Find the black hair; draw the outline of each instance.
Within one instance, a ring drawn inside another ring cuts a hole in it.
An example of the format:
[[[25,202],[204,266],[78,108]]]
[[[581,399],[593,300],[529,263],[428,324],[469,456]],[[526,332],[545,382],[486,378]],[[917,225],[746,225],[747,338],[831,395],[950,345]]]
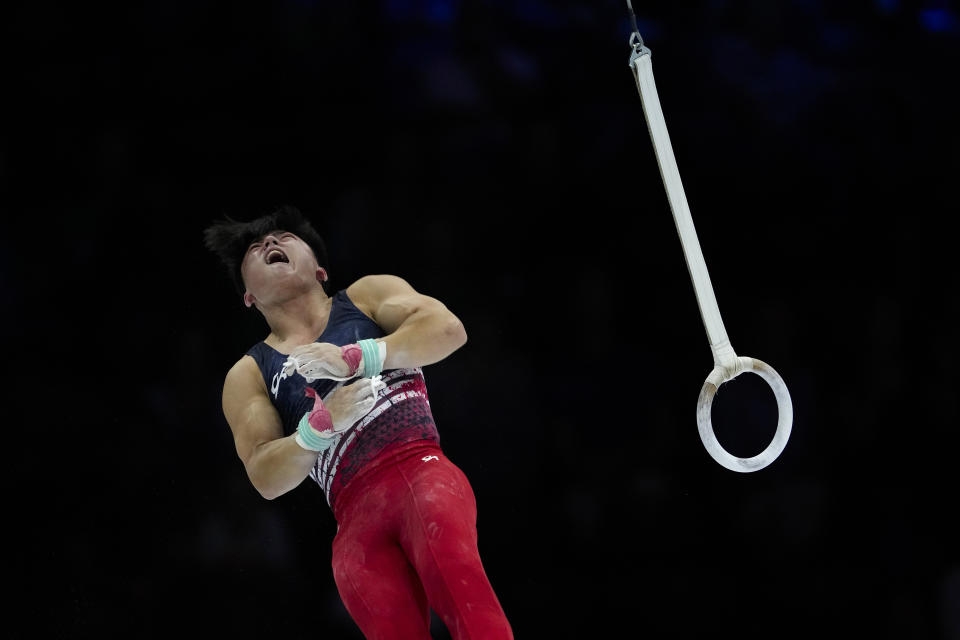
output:
[[[240,295],[244,295],[245,289],[241,273],[241,265],[249,245],[255,241],[274,231],[286,231],[297,235],[312,249],[319,266],[326,269],[328,260],[325,243],[311,224],[296,207],[283,205],[269,213],[247,222],[234,220],[227,216],[222,220],[213,223],[204,230],[204,245],[218,257],[226,270],[235,288]],[[325,291],[328,283],[323,283]]]

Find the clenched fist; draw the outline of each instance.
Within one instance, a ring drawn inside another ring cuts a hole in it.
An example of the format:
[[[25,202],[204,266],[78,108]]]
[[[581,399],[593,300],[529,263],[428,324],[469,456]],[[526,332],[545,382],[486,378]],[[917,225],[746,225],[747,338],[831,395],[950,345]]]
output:
[[[379,391],[386,387],[379,376],[371,379],[364,379],[349,385],[339,385],[323,398],[322,404],[330,414],[333,426],[333,432],[340,432],[349,428],[374,408]],[[316,398],[316,392],[308,386],[304,391],[309,395]]]
[[[312,343],[294,348],[284,364],[283,372],[288,376],[292,376],[296,372],[303,376],[308,382],[319,379],[342,381],[352,378],[356,373],[362,358],[361,348],[357,345],[353,344],[342,347],[329,343]]]

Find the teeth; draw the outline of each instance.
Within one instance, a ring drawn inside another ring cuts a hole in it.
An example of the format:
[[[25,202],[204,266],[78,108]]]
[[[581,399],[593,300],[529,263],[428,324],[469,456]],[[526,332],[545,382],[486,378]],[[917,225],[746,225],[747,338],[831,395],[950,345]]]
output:
[[[267,256],[266,260],[268,264],[272,264],[278,262],[288,262],[286,257],[280,250],[276,250],[276,249],[269,252]]]

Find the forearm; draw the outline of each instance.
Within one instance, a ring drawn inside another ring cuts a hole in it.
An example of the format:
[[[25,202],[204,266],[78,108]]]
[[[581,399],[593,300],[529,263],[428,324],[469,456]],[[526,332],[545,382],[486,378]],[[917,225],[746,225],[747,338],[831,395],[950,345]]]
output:
[[[319,453],[304,449],[296,442],[293,435],[259,444],[245,465],[250,481],[262,496],[271,500],[297,487],[307,476],[316,463]]]
[[[393,332],[377,341],[386,343],[386,358],[383,369],[411,368],[429,365],[444,359],[466,343],[467,337],[463,325],[455,315],[445,310],[423,309],[414,312]]]

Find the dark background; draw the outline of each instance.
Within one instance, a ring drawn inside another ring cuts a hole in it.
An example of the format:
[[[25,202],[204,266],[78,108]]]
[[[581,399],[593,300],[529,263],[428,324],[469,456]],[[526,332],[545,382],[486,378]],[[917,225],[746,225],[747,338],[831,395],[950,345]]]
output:
[[[339,290],[366,273],[393,273],[447,304],[468,328],[467,346],[424,371],[445,451],[469,476],[479,501],[480,555],[518,638],[788,638],[856,633],[899,638],[960,638],[960,561],[958,557],[955,232],[958,133],[957,116],[958,10],[952,2],[703,1],[635,3],[690,206],[732,346],[773,365],[789,385],[795,409],[794,431],[782,456],[757,474],[733,474],[711,460],[699,440],[693,410],[712,359],[630,70],[627,7],[620,0],[391,0],[371,4],[299,1],[264,3],[142,2],[120,7],[35,3],[4,9],[5,112],[0,151],[5,229],[0,267],[7,373],[5,435],[8,637],[161,637],[200,632],[218,637],[361,638],[338,599],[329,565],[335,523],[318,487],[308,483],[270,503],[255,493],[236,454],[218,401],[224,373],[266,331],[260,315],[245,309],[202,242],[202,228],[224,214],[246,219],[288,202],[310,215],[330,246],[332,283]],[[720,441],[737,456],[759,453],[773,433],[777,407],[758,377],[745,374],[722,388],[712,413]]]

